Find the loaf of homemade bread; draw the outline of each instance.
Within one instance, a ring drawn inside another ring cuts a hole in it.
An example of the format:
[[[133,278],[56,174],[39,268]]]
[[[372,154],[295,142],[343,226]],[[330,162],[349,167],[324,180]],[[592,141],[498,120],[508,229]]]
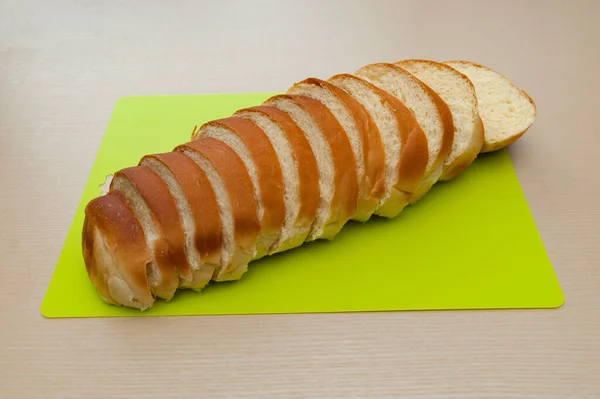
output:
[[[310,78],[296,83],[284,94],[277,95],[256,106],[236,111],[233,115],[206,123],[194,131],[191,140],[166,153],[145,155],[138,164],[115,172],[108,194],[93,199],[86,205],[82,236],[83,259],[92,284],[105,302],[144,310],[152,306],[157,298],[170,301],[179,289],[201,290],[211,282],[235,280],[244,276],[250,262],[319,239],[332,240],[350,219],[366,223],[373,215],[391,218],[426,194],[437,181],[455,178],[483,151],[497,150],[517,140],[533,123],[536,108],[529,96],[506,78],[478,64],[461,61],[442,63],[424,60],[409,60],[366,65],[352,74],[339,74],[327,79]]]

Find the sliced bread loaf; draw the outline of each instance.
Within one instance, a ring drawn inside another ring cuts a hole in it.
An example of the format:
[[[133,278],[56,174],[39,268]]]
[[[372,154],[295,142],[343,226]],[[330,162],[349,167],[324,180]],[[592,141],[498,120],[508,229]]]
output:
[[[412,204],[423,196],[437,181],[441,175],[444,161],[451,151],[454,135],[454,130],[451,113],[446,103],[430,88],[404,69],[396,65],[387,63],[379,63],[365,66],[358,70],[355,74],[398,98],[411,110],[426,136],[428,144],[429,157],[426,168],[425,177],[411,199]]]
[[[151,292],[158,297],[165,299],[171,299],[179,285],[180,276],[190,276],[190,266],[185,255],[185,238],[180,218],[174,201],[166,185],[158,175],[150,169],[143,166],[137,166],[120,170],[115,174],[111,184],[111,191],[117,191],[121,192],[141,225],[149,249],[153,257],[150,267],[149,280]]]
[[[423,131],[420,127],[411,111],[392,95],[361,78],[348,74],[342,74],[331,77],[329,81],[349,93],[369,112],[379,131],[385,152],[385,192],[378,205],[375,214],[385,217],[396,217],[408,203],[413,193],[415,193],[424,175],[428,157],[427,142]]]
[[[215,194],[206,176],[200,167],[188,157],[178,152],[170,152],[168,153],[149,155],[142,158],[140,164],[154,170],[167,185],[176,204],[183,226],[185,237],[185,252],[191,268],[191,276],[182,275],[180,282],[180,288],[189,288],[199,291],[210,281],[220,262],[222,241],[222,231],[221,220]]]
[[[320,102],[309,97],[298,95],[278,95],[267,100],[264,104],[277,107],[288,114],[302,130],[306,137],[316,158],[319,174],[313,177],[319,181],[320,195],[320,202],[315,221],[307,237],[308,242],[319,238],[326,239],[332,239],[352,216],[356,211],[358,196],[358,187],[356,169],[356,165],[349,140],[339,123],[327,108]]]
[[[473,85],[467,77],[448,65],[428,60],[405,60],[395,63],[410,72],[437,93],[448,106],[452,114],[454,129],[454,136],[452,148],[444,163],[444,170],[439,180],[449,180],[457,176],[469,166],[481,151],[484,135],[483,126],[477,110],[477,99]]]
[[[359,197],[357,210],[351,219],[362,221],[368,220],[376,208],[385,191],[385,154],[377,127],[362,105],[348,93],[329,82],[314,78],[310,78],[296,84],[288,90],[288,94],[297,94],[307,96],[319,101],[328,108],[343,128],[351,145],[357,167],[357,176],[359,187]]]
[[[209,122],[200,127],[196,133],[195,138],[212,137],[225,143],[231,147],[243,161],[253,183],[254,191],[258,209],[258,217],[261,223],[261,229],[256,247],[255,260],[266,255],[280,235],[285,215],[285,208],[283,192],[283,182],[282,173],[278,157],[269,139],[260,127],[248,119],[237,117],[230,117]]]
[[[315,219],[319,201],[319,187],[317,163],[309,143],[299,127],[284,111],[272,106],[258,106],[240,110],[233,115],[250,120],[260,127],[267,136],[276,152],[283,179],[283,184],[285,212],[281,233],[270,249],[269,253],[281,252],[301,245],[305,240]]]
[[[149,288],[147,273],[152,257],[142,230],[141,226],[133,212],[120,192],[113,192],[100,197],[95,198],[86,205],[85,212],[85,218],[82,231],[82,252],[88,274],[92,283],[103,300],[107,303],[126,306],[144,310],[152,306],[154,302],[154,298]]]
[[[489,152],[503,148],[514,142],[524,134],[534,122],[536,115],[536,108],[535,104],[528,94],[516,86],[506,77],[484,66],[468,61],[450,61],[445,63],[454,68],[468,77],[474,85],[478,101],[478,110],[484,125],[485,135],[483,147],[481,152]]]
[[[252,182],[244,163],[232,148],[217,139],[206,137],[178,146],[175,150],[183,153],[194,161],[203,171],[207,177],[215,193],[221,218],[223,234],[223,241],[220,266],[213,276],[213,280],[218,281],[238,280],[247,270],[247,264],[255,256],[257,239],[261,229]]]

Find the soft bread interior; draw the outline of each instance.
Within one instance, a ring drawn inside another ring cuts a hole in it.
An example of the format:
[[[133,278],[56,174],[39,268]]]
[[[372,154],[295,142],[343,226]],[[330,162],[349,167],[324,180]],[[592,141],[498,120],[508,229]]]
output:
[[[221,269],[227,269],[232,262],[235,250],[234,231],[233,217],[229,194],[221,177],[216,169],[209,160],[206,159],[197,152],[185,147],[181,147],[182,153],[190,158],[203,170],[215,193],[222,223],[222,245],[220,267],[215,272],[216,276]]]
[[[477,131],[477,125],[479,117],[477,113],[477,101],[473,86],[466,77],[452,68],[437,63],[417,61],[399,62],[399,66],[410,72],[436,92],[448,106],[452,115],[454,127],[454,139],[452,148],[444,163],[445,169],[450,170],[459,162],[463,162],[464,154],[473,154],[469,162],[473,160],[482,147],[473,148]]]
[[[298,163],[292,151],[291,145],[281,127],[267,116],[259,112],[247,110],[243,110],[236,113],[235,116],[249,119],[262,129],[269,139],[278,157],[283,176],[285,213],[283,225],[281,233],[270,249],[269,253],[274,253],[286,250],[301,245],[304,241],[309,231],[310,226],[304,226],[296,223],[300,208],[300,197]]]
[[[320,202],[316,218],[307,237],[308,241],[314,240],[321,237],[330,215],[332,202],[334,191],[334,168],[332,155],[330,146],[323,136],[320,128],[310,113],[297,104],[291,99],[280,96],[276,96],[266,101],[264,105],[271,105],[276,107],[287,113],[302,130],[306,136],[316,159],[319,175]]]
[[[396,191],[394,187],[398,179],[398,165],[400,158],[401,139],[398,133],[398,124],[396,119],[391,110],[385,105],[386,101],[370,88],[366,82],[359,78],[349,78],[342,75],[338,75],[331,78],[330,82],[345,90],[357,100],[370,114],[379,130],[385,153],[385,193],[380,201],[379,206],[374,213],[381,216],[390,217],[396,216],[399,211],[403,208],[407,202],[400,198],[404,195]]]
[[[536,111],[534,104],[527,94],[513,84],[510,80],[498,73],[485,67],[466,62],[455,61],[446,63],[468,77],[474,85],[478,101],[478,110],[485,129],[485,144],[482,152],[492,151],[508,145],[525,132],[533,123],[535,119]]]
[[[190,206],[180,185],[172,173],[165,165],[151,157],[144,157],[140,164],[151,169],[160,176],[167,186],[174,200],[181,219],[185,237],[185,253],[192,270],[192,279],[182,279],[180,282],[180,288],[189,288],[199,290],[203,288],[209,282],[216,265],[206,264],[204,265],[195,243],[196,227],[194,219],[191,213]]]

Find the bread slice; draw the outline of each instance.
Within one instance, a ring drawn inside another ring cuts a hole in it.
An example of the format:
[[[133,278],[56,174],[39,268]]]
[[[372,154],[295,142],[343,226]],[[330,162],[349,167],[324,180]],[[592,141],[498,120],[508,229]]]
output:
[[[423,130],[427,138],[429,155],[424,178],[416,192],[411,198],[411,203],[415,203],[419,199],[437,182],[443,170],[443,163],[451,150],[454,137],[454,130],[451,113],[446,103],[430,88],[404,69],[396,65],[387,63],[378,63],[365,66],[356,71],[355,75],[364,79],[393,95],[403,102],[413,113],[417,121]]]
[[[411,111],[392,95],[361,78],[348,74],[341,74],[331,77],[329,81],[352,95],[370,114],[380,133],[385,153],[385,193],[378,205],[375,214],[389,218],[397,216],[408,203],[413,193],[415,193],[424,175],[428,157],[427,142],[423,131],[420,127]]]
[[[150,267],[149,282],[151,291],[154,295],[167,300],[171,299],[178,287],[180,276],[189,276],[189,270],[190,266],[185,255],[185,237],[176,205],[166,185],[158,175],[150,169],[142,166],[137,166],[120,170],[115,174],[111,184],[111,191],[120,191],[130,206],[141,225],[148,247],[153,257]]]
[[[468,61],[450,61],[445,63],[467,76],[474,85],[478,101],[478,110],[482,120],[485,132],[484,143],[481,152],[488,152],[498,150],[507,146],[514,142],[524,134],[534,122],[536,115],[536,108],[535,104],[528,94],[516,86],[506,77],[484,66]]]
[[[296,84],[288,90],[288,94],[297,94],[307,96],[317,100],[327,107],[337,120],[344,130],[351,145],[357,167],[357,176],[359,187],[359,197],[357,210],[351,219],[362,221],[368,220],[376,208],[385,191],[385,154],[377,127],[362,105],[346,92],[329,82],[314,78],[309,78]]]
[[[252,181],[258,209],[258,217],[261,223],[261,231],[258,239],[256,253],[253,259],[258,259],[268,254],[272,245],[280,235],[285,215],[285,207],[283,195],[283,181],[281,168],[274,148],[262,129],[250,120],[238,117],[230,117],[209,122],[200,127],[196,133],[195,138],[212,137],[225,143],[231,147],[243,161]]]
[[[141,227],[133,212],[119,193],[113,192],[103,196],[95,198],[86,205],[82,234],[82,251],[89,278],[103,300],[107,303],[126,306],[144,310],[152,306],[154,302],[154,298],[149,288],[147,270],[152,258]]]
[[[319,171],[318,176],[320,192],[320,202],[315,221],[307,237],[308,242],[319,238],[332,240],[356,211],[358,196],[358,185],[356,171],[356,165],[349,140],[339,123],[327,108],[318,101],[306,96],[294,95],[278,95],[267,100],[264,104],[274,106],[287,113],[302,130],[309,142],[316,159]]]
[[[247,264],[255,256],[257,239],[261,228],[251,179],[243,162],[232,148],[215,138],[206,137],[178,146],[175,150],[183,153],[197,163],[206,175],[216,195],[223,230],[222,234],[223,240],[220,265],[213,276],[213,280],[218,281],[238,280],[247,270]]]
[[[283,178],[283,186],[285,209],[284,219],[280,234],[268,252],[272,254],[300,246],[305,240],[315,219],[320,197],[319,192],[318,170],[316,160],[308,141],[299,127],[286,113],[275,107],[262,105],[237,111],[234,116],[249,119],[262,129],[269,139],[276,153]]]
[[[222,225],[215,193],[202,169],[191,159],[179,152],[166,153],[149,155],[142,158],[140,164],[149,168],[159,175],[167,185],[170,192],[175,201],[183,226],[185,237],[185,252],[191,268],[189,275],[182,275],[180,282],[180,288],[189,288],[199,291],[208,284],[219,265],[221,256],[222,236]]]
[[[452,114],[454,127],[454,137],[452,149],[444,163],[444,170],[439,180],[449,180],[457,176],[472,163],[482,149],[484,133],[483,126],[477,110],[477,99],[473,85],[467,77],[448,65],[428,60],[404,60],[396,64],[410,72],[436,92],[448,106]]]

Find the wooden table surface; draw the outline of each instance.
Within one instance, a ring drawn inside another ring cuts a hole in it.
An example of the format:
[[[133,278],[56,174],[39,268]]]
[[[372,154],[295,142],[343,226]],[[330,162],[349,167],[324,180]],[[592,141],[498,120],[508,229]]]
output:
[[[0,1],[0,331],[0,398],[349,398],[600,398],[600,227],[599,129],[600,3],[592,1],[208,1]],[[419,312],[123,319],[47,320],[40,316],[39,307],[116,98],[123,95],[278,91],[303,78],[352,71],[366,63],[414,58],[469,59],[493,67],[527,90],[538,104],[538,118],[528,134],[509,150],[544,243],[567,299],[559,310]]]

